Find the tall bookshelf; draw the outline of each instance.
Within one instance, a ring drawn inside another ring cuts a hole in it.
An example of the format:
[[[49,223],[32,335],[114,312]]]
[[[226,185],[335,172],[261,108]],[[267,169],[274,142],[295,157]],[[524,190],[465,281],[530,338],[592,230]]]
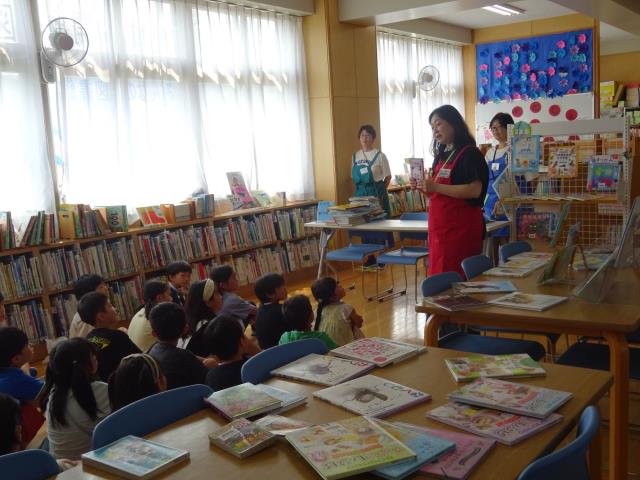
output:
[[[215,265],[230,264],[237,270],[241,286],[241,294],[252,295],[252,283],[262,274],[273,271],[281,273],[288,279],[296,279],[313,271],[319,262],[318,233],[304,229],[304,223],[316,219],[317,201],[290,202],[281,207],[245,209],[168,225],[132,229],[123,233],[112,233],[104,236],[62,241],[52,244],[0,251],[0,290],[3,294],[9,323],[23,329],[36,348],[36,358],[43,358],[46,354],[44,340],[67,334],[70,321],[76,310],[76,302],[72,292],[72,284],[81,274],[96,273],[104,277],[110,288],[111,301],[119,312],[123,325],[127,324],[142,302],[142,286],[147,279],[164,276],[165,265],[175,260],[186,260],[193,265],[193,280],[204,279]]]

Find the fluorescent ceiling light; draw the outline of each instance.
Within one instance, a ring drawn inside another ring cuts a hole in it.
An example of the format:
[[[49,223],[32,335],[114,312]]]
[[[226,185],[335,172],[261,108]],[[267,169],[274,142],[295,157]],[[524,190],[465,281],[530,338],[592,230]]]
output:
[[[508,16],[521,14],[525,12],[525,10],[512,6],[508,4],[494,4],[494,5],[482,7],[484,9],[493,13],[500,14],[498,15]]]

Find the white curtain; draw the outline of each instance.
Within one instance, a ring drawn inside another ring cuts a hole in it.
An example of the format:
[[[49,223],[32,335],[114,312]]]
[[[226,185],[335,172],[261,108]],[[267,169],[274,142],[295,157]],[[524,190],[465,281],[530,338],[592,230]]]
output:
[[[83,24],[88,33],[90,45],[86,60],[76,67],[58,70],[59,79],[52,91],[52,110],[56,112],[55,133],[62,166],[60,187],[63,201],[75,203],[144,205],[179,201],[197,191],[208,191],[222,197],[229,193],[225,171],[242,171],[250,187],[270,191],[285,190],[294,197],[314,194],[309,140],[306,84],[300,19],[241,7],[229,7],[204,0],[39,0],[40,21],[43,25],[56,16],[72,17]],[[289,178],[277,173],[284,169],[293,173]]]
[[[404,173],[404,157],[421,157],[425,159],[425,165],[430,165],[432,158],[430,151],[432,138],[432,134],[428,119],[430,113],[436,108],[444,104],[454,105],[464,117],[464,102],[462,56],[461,47],[427,40],[382,32],[377,32],[377,44],[380,114],[382,149],[389,159],[392,174]],[[427,92],[416,88],[416,80],[421,69],[429,64],[439,69],[440,79],[435,89]]]
[[[37,210],[54,211],[54,183],[48,158],[42,97],[40,85],[39,63],[29,1],[24,0],[0,0],[0,196],[0,211],[10,210],[16,216],[21,216],[28,211]]]

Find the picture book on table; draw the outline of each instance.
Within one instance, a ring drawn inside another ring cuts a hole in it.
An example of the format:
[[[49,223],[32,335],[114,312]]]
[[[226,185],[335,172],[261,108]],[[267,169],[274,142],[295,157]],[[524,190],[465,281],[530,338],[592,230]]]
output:
[[[372,363],[379,367],[383,367],[387,365],[407,358],[416,354],[418,350],[408,345],[403,345],[381,341],[374,338],[362,338],[345,345],[332,350],[330,354],[340,357],[355,360],[359,360]]]
[[[464,295],[480,293],[509,293],[517,290],[516,286],[510,281],[469,281],[465,282],[457,282],[452,284],[452,288],[455,293],[460,295]]]
[[[246,186],[245,181],[241,172],[227,172],[227,176],[231,192],[232,195],[238,197],[241,201],[243,205],[243,208],[252,208],[258,206],[257,203],[250,193]]]
[[[409,178],[417,181],[415,182],[423,182],[425,178],[424,158],[405,158],[405,163],[409,174]]]
[[[512,159],[511,168],[513,173],[538,172],[540,160],[540,140],[539,136],[531,135],[518,135],[512,137],[511,141],[512,147]]]
[[[470,355],[465,357],[445,358],[445,363],[457,382],[471,381],[481,377],[495,378],[534,377],[547,375],[545,371],[539,363],[532,359],[527,353],[522,354],[484,355]]]
[[[512,268],[507,265],[509,264],[504,264],[503,266],[495,267],[484,272],[483,271],[483,275],[490,276],[507,277],[520,278],[525,276],[532,272],[532,270],[526,270],[518,268]]]
[[[425,402],[431,400],[431,395],[396,383],[389,380],[372,375],[365,376],[331,387],[314,392],[314,396],[357,414],[375,417],[382,417],[403,409],[418,403]]]
[[[427,417],[454,427],[482,436],[494,439],[505,445],[513,445],[561,421],[562,415],[554,413],[543,419],[513,414],[487,408],[476,407],[461,403],[451,402],[427,412]]]
[[[396,425],[401,425],[420,432],[424,432],[455,443],[455,449],[444,454],[435,460],[421,468],[419,472],[440,478],[455,480],[465,480],[474,469],[496,445],[496,440],[482,437],[475,435],[467,434],[446,430],[436,429],[411,425],[396,421]]]
[[[496,379],[482,377],[448,394],[450,400],[488,408],[493,408],[501,411],[538,418],[545,418],[569,400],[573,394],[564,391],[549,389],[532,385],[517,383]]]
[[[451,295],[442,295],[430,297],[425,297],[424,300],[430,303],[448,311],[461,311],[475,308],[486,307],[487,303],[479,299],[466,295],[453,294]]]
[[[293,393],[265,384],[259,384],[255,386],[265,393],[281,401],[281,407],[273,411],[280,413],[287,411],[307,403],[307,396]]]
[[[549,252],[543,252],[529,251],[527,252],[522,252],[518,254],[509,257],[509,260],[526,259],[533,259],[542,261],[546,262],[552,258],[553,254]]]
[[[584,251],[584,258],[581,254],[575,257],[573,265],[573,269],[578,271],[585,270],[596,270],[608,260],[610,256],[610,253],[599,253]]]
[[[549,241],[555,228],[555,213],[551,212],[533,212],[529,210],[518,210],[516,215],[517,235],[517,240],[526,240]]]
[[[253,422],[259,427],[270,432],[275,435],[284,436],[295,431],[307,428],[312,425],[311,423],[278,415],[267,415]]]
[[[410,348],[415,350],[416,354],[420,354],[426,352],[427,348],[423,345],[416,344],[408,342],[404,342],[396,339],[392,339],[377,337],[369,337],[379,342],[385,343],[393,345],[398,345],[403,347]]]
[[[487,303],[498,306],[537,311],[543,311],[567,300],[569,297],[556,296],[540,294],[530,294],[522,292],[513,292],[513,293],[490,300]]]
[[[547,177],[550,178],[571,178],[576,177],[577,173],[576,146],[569,146],[567,147],[562,147],[552,148],[550,154]]]
[[[286,439],[314,469],[323,479],[328,480],[338,479],[366,472],[402,461],[415,459],[416,455],[413,451],[396,439],[382,428],[366,417],[354,417],[311,427],[287,435]]]
[[[242,384],[215,392],[205,399],[205,402],[221,413],[222,415],[231,420],[243,417],[251,417],[278,409],[282,406],[282,401],[266,393],[259,387],[247,382]]]
[[[404,478],[416,471],[426,464],[455,449],[456,443],[450,440],[435,436],[426,432],[410,428],[402,424],[383,421],[375,418],[374,422],[384,429],[388,433],[410,449],[416,453],[416,460],[409,460],[380,468],[372,472],[378,476],[387,479],[395,480]]]
[[[620,177],[621,164],[620,163],[620,155],[617,154],[613,155],[595,155],[590,158],[588,163],[587,186],[587,191],[609,192],[616,191]]]
[[[314,354],[310,354],[302,358],[270,372],[272,375],[324,385],[335,385],[363,374],[374,368],[373,364],[369,362],[339,358],[334,356]]]
[[[543,258],[538,258],[523,256],[512,256],[514,257],[509,257],[506,263],[501,266],[511,268],[522,269],[528,271],[533,271],[546,265],[549,259]]]
[[[122,478],[133,479],[149,479],[177,464],[189,458],[189,452],[173,448],[133,436],[128,435],[110,444],[82,455],[83,464],[95,467],[116,474]]]
[[[244,418],[239,418],[209,434],[210,443],[240,458],[244,458],[266,448],[274,443],[277,438],[274,434],[256,424]]]
[[[325,222],[333,223],[333,218],[329,212],[329,208],[335,206],[335,201],[319,201],[317,207],[317,219],[316,217],[317,222]]]

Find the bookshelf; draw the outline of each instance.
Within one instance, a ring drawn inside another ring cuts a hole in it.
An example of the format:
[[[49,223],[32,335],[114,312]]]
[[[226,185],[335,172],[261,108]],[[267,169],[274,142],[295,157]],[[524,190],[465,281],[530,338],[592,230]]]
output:
[[[425,200],[419,191],[411,189],[409,185],[403,185],[401,186],[392,186],[388,188],[389,202],[390,202],[391,218],[398,217],[405,212],[410,212],[425,211],[426,209]]]
[[[279,207],[245,209],[167,225],[134,228],[129,231],[73,240],[64,240],[51,244],[0,251],[0,290],[5,298],[8,322],[26,332],[36,351],[36,360],[46,356],[44,340],[67,334],[69,324],[76,310],[76,301],[72,291],[73,282],[82,274],[96,273],[104,277],[110,288],[111,301],[119,312],[125,326],[142,303],[142,286],[146,280],[163,276],[166,265],[175,260],[185,260],[193,265],[193,281],[205,278],[216,265],[231,264],[238,273],[242,294],[253,296],[250,285],[262,274],[273,271],[281,273],[288,279],[309,273],[319,263],[318,234],[304,229],[304,223],[315,220],[317,201],[298,201]]]

